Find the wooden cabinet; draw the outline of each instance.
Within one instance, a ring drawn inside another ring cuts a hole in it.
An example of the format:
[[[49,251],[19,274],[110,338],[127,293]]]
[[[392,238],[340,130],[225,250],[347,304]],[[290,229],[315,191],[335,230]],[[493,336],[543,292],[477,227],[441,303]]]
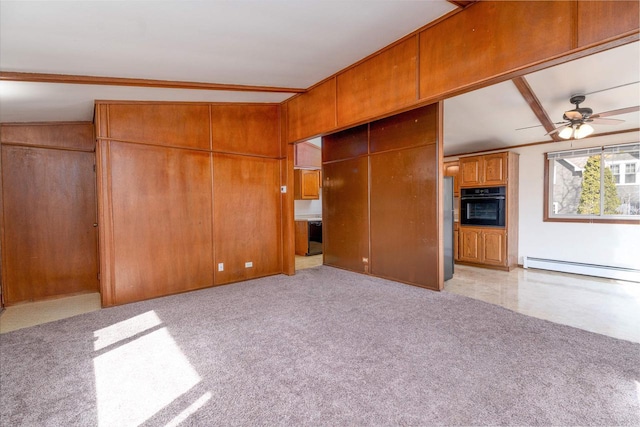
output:
[[[493,186],[506,186],[506,223],[504,228],[459,225],[458,262],[509,270],[517,266],[518,256],[518,177],[519,173],[518,154],[511,152],[501,152],[484,155],[466,157],[459,160],[459,169],[460,184],[461,188]]]
[[[460,177],[459,187],[470,187],[487,186],[506,185],[509,153],[505,152],[486,155],[466,157],[459,160],[459,179]]]
[[[320,177],[320,170],[298,169],[294,169],[294,196],[295,200],[308,200],[319,199]]]
[[[295,220],[295,254],[298,255],[305,256],[308,251],[308,221],[305,220],[301,221]]]
[[[294,166],[301,168],[311,168],[320,169],[322,164],[321,148],[308,142],[303,142],[295,145],[294,148]]]
[[[460,260],[471,263],[484,264],[507,267],[507,235],[504,229],[474,227],[467,227],[461,226],[459,230],[460,240],[460,252],[459,256]]]

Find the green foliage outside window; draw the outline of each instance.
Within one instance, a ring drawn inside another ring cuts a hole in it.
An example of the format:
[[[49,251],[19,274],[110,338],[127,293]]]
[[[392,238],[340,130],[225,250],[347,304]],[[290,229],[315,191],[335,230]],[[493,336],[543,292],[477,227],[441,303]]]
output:
[[[577,209],[577,213],[582,214],[600,215],[600,174],[601,162],[600,155],[596,155],[589,158],[583,170],[582,183],[582,187],[579,205]],[[618,197],[617,190],[612,172],[609,168],[605,168],[604,173],[605,203],[604,214],[612,215],[616,215],[616,210],[620,205],[620,198]]]

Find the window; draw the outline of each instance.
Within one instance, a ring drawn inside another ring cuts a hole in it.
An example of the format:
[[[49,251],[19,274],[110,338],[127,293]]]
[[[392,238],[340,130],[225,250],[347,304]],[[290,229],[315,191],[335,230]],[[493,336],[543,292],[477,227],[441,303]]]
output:
[[[616,221],[633,220],[636,224],[640,217],[640,144],[620,145],[559,152],[547,153],[546,178],[547,178],[545,220],[559,220]]]
[[[634,163],[626,163],[625,166],[625,178],[624,183],[627,184],[634,184],[637,182],[636,177],[638,173],[639,168],[638,167],[638,163],[637,161]]]

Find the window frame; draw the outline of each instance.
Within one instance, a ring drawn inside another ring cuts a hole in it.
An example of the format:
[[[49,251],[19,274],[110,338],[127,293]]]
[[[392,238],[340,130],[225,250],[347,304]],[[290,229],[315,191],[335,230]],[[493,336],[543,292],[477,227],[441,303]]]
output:
[[[551,200],[550,181],[550,162],[549,155],[552,154],[575,151],[583,151],[579,149],[575,150],[564,150],[556,152],[548,152],[544,154],[544,161],[543,220],[545,222],[561,222],[584,223],[632,224],[635,225],[640,225],[640,216],[636,219],[630,216],[618,215],[605,215],[561,216],[550,215],[550,208],[554,205]],[[631,143],[629,144],[619,144],[608,146],[592,147],[583,149],[591,151],[600,148],[601,162],[604,162],[604,156],[608,153],[607,149],[615,149],[615,147],[621,147],[639,145],[638,143]],[[635,183],[635,185],[640,185],[640,183]],[[615,184],[618,185],[626,185],[624,184]]]

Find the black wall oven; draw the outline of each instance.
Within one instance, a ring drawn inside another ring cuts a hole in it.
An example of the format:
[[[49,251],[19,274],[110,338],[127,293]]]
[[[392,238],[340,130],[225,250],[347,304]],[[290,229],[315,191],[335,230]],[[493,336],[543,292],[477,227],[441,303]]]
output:
[[[469,188],[461,189],[461,207],[460,224],[465,225],[492,226],[500,227],[504,227],[506,214],[505,210],[506,202],[506,187],[501,186],[499,187]]]

